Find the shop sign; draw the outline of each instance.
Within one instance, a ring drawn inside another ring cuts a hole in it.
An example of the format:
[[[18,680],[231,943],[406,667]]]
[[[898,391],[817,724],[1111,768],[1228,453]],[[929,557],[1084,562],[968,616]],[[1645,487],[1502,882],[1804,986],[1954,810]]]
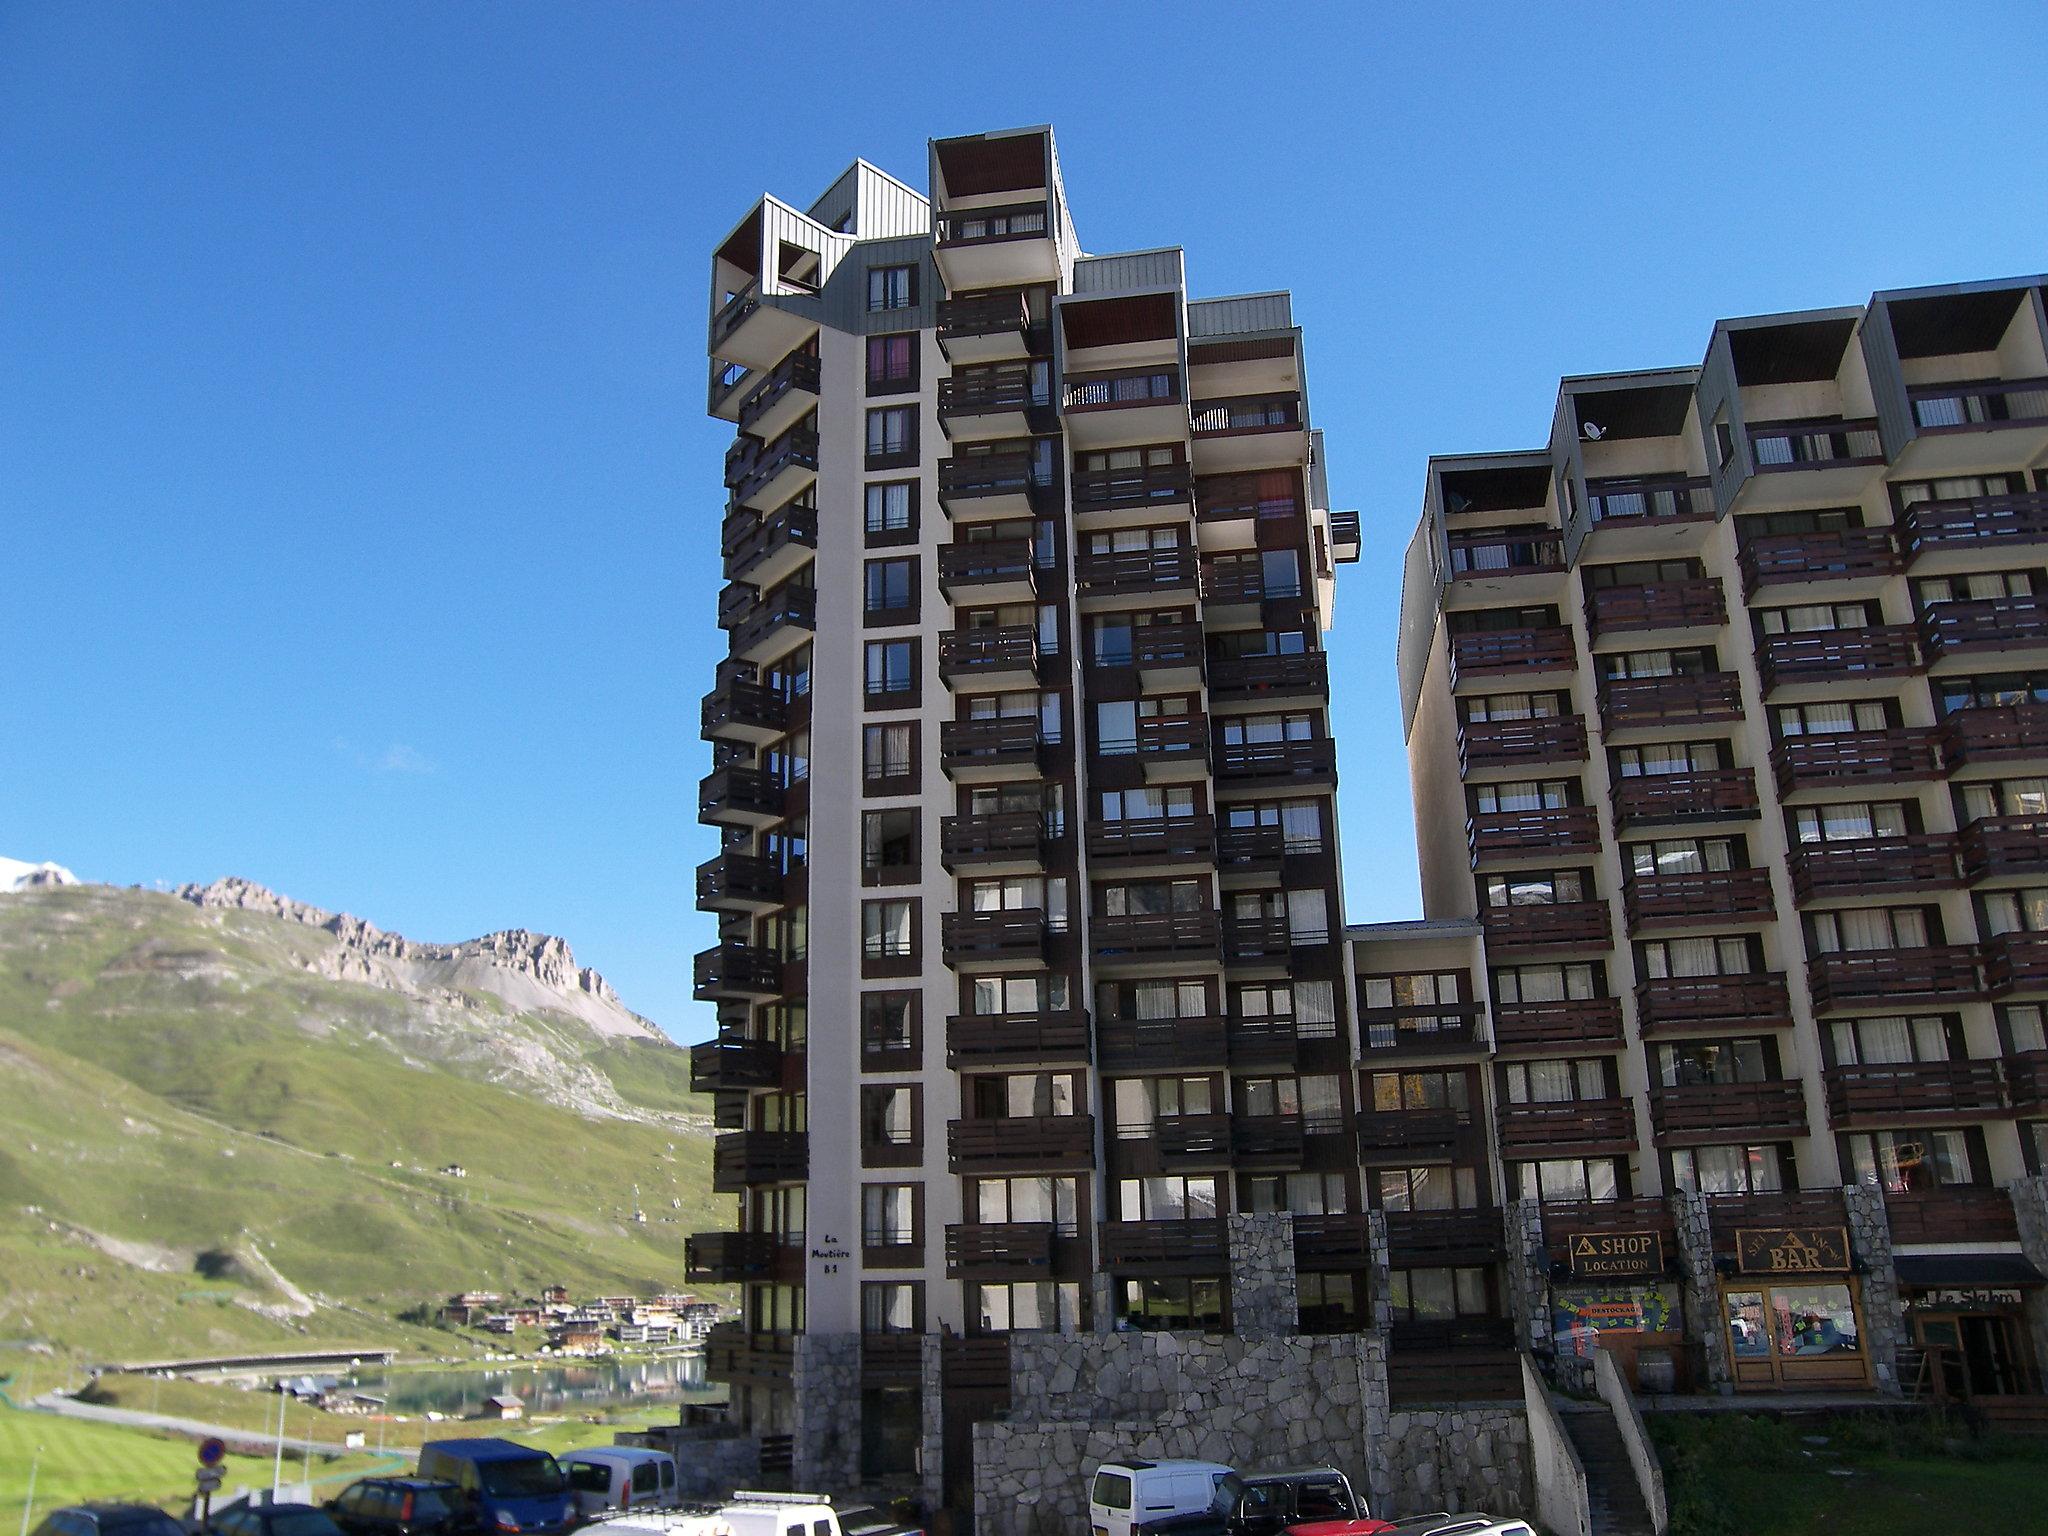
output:
[[[1653,1276],[1663,1274],[1664,1264],[1660,1235],[1655,1232],[1626,1232],[1622,1233],[1582,1233],[1571,1236],[1568,1252],[1568,1266],[1573,1277],[1588,1279]]]
[[[1747,1274],[1787,1274],[1845,1273],[1851,1268],[1846,1227],[1794,1228],[1739,1228],[1735,1234],[1738,1271]]]
[[[1930,1311],[1953,1310],[1961,1311],[2001,1309],[2019,1309],[2023,1303],[2023,1292],[2017,1287],[1970,1286],[1949,1286],[1923,1289],[1907,1297],[1907,1305],[1913,1309]]]

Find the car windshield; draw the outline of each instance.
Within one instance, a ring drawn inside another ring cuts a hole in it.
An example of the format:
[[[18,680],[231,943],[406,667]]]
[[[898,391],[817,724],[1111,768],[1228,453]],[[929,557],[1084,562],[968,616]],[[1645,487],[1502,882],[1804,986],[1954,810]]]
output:
[[[533,1457],[481,1462],[477,1469],[483,1493],[494,1498],[530,1498],[543,1497],[561,1493],[564,1486],[562,1473],[552,1456],[537,1452]]]
[[[339,1529],[327,1514],[318,1510],[308,1509],[273,1514],[268,1522],[269,1536],[340,1536]]]
[[[610,1486],[610,1468],[606,1465],[588,1462],[571,1461],[563,1465],[571,1490],[601,1494],[608,1494]]]

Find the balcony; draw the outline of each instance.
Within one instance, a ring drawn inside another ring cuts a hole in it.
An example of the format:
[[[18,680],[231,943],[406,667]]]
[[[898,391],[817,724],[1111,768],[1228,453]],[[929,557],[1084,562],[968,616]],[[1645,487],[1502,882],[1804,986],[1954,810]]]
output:
[[[2048,378],[2011,381],[1998,380],[1923,385],[1909,388],[1908,397],[1915,424],[1921,436],[1976,433],[2048,425]]]
[[[700,1001],[758,1002],[776,998],[784,989],[785,961],[777,951],[737,942],[724,942],[697,954],[694,959],[694,997]]]
[[[1867,477],[1861,472],[1885,462],[1878,423],[1873,419],[1834,419],[1757,423],[1748,428],[1750,452],[1757,476],[1800,472],[1819,483],[1800,487],[1800,495],[1821,495],[1859,487]]]
[[[1524,767],[1585,762],[1587,755],[1587,736],[1583,719],[1575,714],[1546,717],[1466,722],[1459,726],[1459,759],[1462,774],[1490,770],[1516,770]]]
[[[1240,1069],[1291,1069],[1299,1063],[1303,1044],[1302,1033],[1292,1017],[1246,1017],[1233,1015],[1226,1020],[1226,1041],[1230,1065]],[[1339,1038],[1331,1025],[1332,1032],[1323,1038],[1334,1043]]]
[[[1105,1271],[1154,1275],[1213,1275],[1227,1272],[1227,1253],[1224,1223],[1219,1219],[1104,1221],[1099,1226],[1100,1265]]]
[[[950,1070],[973,1070],[985,1067],[1050,1063],[1087,1063],[1089,1056],[1089,1030],[1087,1013],[1076,1009],[977,1015],[954,1015],[947,1020],[947,1062]]]
[[[1974,1001],[1985,995],[1976,954],[1968,945],[1945,945],[1891,950],[1824,954],[1808,962],[1808,983],[1816,1012],[1854,1011],[1862,1008],[1895,1013],[1901,1005]]]
[[[937,493],[940,506],[952,522],[1014,519],[1032,516],[1046,498],[1047,487],[1037,477],[1035,453],[1025,444],[1014,449],[953,456],[938,460]]]
[[[716,770],[700,782],[700,820],[709,824],[757,829],[782,819],[785,813],[786,790],[767,773],[759,769],[731,765]]]
[[[1086,843],[1091,867],[1121,870],[1139,866],[1213,865],[1216,855],[1216,829],[1212,815],[1131,819],[1088,823]]]
[[[1790,858],[1794,895],[1799,902],[1898,891],[1948,888],[1960,883],[1957,838],[1949,834],[1916,834],[1899,836],[1794,844]]]
[[[1475,813],[1467,819],[1468,849],[1473,868],[1480,868],[1495,860],[1524,858],[1544,853],[1592,853],[1599,847],[1598,817],[1592,806],[1564,806],[1529,810]]]
[[[1136,625],[1128,631],[1128,647],[1114,644],[1094,654],[1093,666],[1113,679],[1117,671],[1133,675],[1136,692],[1149,688],[1194,688],[1203,680],[1206,645],[1202,625],[1189,621],[1163,621]]]
[[[1239,547],[1264,546],[1266,537],[1291,544],[1305,531],[1298,494],[1291,488],[1291,476],[1285,486],[1276,483],[1280,478],[1254,474],[1204,475],[1196,488],[1197,518],[1201,526],[1230,531],[1226,542]],[[1233,526],[1248,523],[1251,527]]]
[[[1022,1173],[1065,1168],[1087,1169],[1093,1164],[1095,1121],[1089,1114],[1055,1116],[1023,1116],[955,1120],[948,1123],[949,1165],[951,1172],[977,1174]]]
[[[1296,941],[1285,912],[1236,913],[1228,911],[1222,918],[1222,947],[1225,963],[1287,962]],[[1326,943],[1329,937],[1325,932],[1315,942]]]
[[[1323,1272],[1362,1270],[1368,1268],[1372,1261],[1371,1224],[1365,1212],[1344,1214],[1294,1214],[1292,1221],[1296,1268],[1304,1272]]]
[[[2031,702],[2010,706],[1970,707],[1947,714],[1939,728],[1944,762],[1951,771],[2048,757],[2048,704]]]
[[[1804,684],[1835,685],[1909,676],[1922,670],[1920,631],[1910,624],[1794,633],[1767,637],[1758,643],[1757,658],[1762,689],[1767,696],[1783,686]]]
[[[784,902],[784,873],[780,866],[771,860],[728,850],[696,867],[696,896],[698,909],[713,912],[758,914],[779,908]]]
[[[722,680],[703,698],[700,715],[702,739],[709,741],[736,741],[758,746],[786,733],[789,728],[789,704],[774,688],[745,678],[733,677]]]
[[[1932,603],[1920,617],[1919,630],[1930,661],[1941,661],[1949,657],[2048,648],[2048,597],[2033,595]]]
[[[2011,816],[1982,818],[1968,824],[1960,834],[1961,865],[1964,875],[1972,884],[2000,878],[2048,874],[2048,817]]]
[[[1687,524],[1710,524],[1717,514],[1710,481],[1702,477],[1660,476],[1588,478],[1585,483],[1593,533],[1602,536],[1603,544],[1616,535],[1641,530],[1647,531]],[[1645,551],[1670,546],[1645,544]]]
[[[938,300],[935,311],[938,344],[949,363],[957,367],[1021,359],[1029,355],[1031,326],[1028,306],[1022,293],[1013,291]]]
[[[1599,684],[1598,701],[1603,731],[1609,734],[1628,729],[1690,726],[1735,721],[1745,716],[1739,676],[1731,671],[1658,677],[1605,679]]]
[[[1485,1049],[1487,1043],[1481,1028],[1483,1005],[1473,1002],[1403,1005],[1378,1008],[1360,1006],[1357,1016],[1362,1054],[1368,1065],[1390,1058],[1468,1053]]]
[[[1330,737],[1294,740],[1219,743],[1213,752],[1215,777],[1236,787],[1323,788],[1333,786],[1336,778],[1335,743]]]
[[[1450,1109],[1362,1110],[1357,1117],[1356,1128],[1360,1162],[1375,1166],[1448,1155],[1465,1138],[1472,1124],[1469,1116]]]
[[[954,968],[1044,963],[1049,929],[1044,910],[1034,908],[943,913],[941,917],[942,954],[945,964]]]
[[[1514,1054],[1566,1054],[1588,1047],[1619,1045],[1623,1038],[1623,1015],[1619,998],[1597,997],[1495,1005],[1493,1021],[1493,1042],[1497,1051]]]
[[[1212,962],[1218,959],[1220,940],[1220,917],[1215,910],[1193,910],[1114,916],[1093,916],[1088,923],[1096,963],[1134,963],[1183,959]]]
[[[2037,993],[2048,987],[2048,933],[2030,932],[2010,932],[1989,938],[1983,947],[1984,974],[1988,989],[1993,996],[2002,997],[2015,992]]]
[[[1984,1186],[1951,1185],[1927,1190],[1885,1193],[1885,1204],[1893,1245],[1965,1245],[1978,1248],[1990,1243],[2016,1243],[2020,1237],[2011,1195],[2006,1189]]]
[[[1227,825],[1218,830],[1216,842],[1216,861],[1227,884],[1233,877],[1281,874],[1291,851],[1284,831],[1276,825]]]
[[[1240,1171],[1301,1168],[1307,1132],[1303,1116],[1296,1114],[1253,1116],[1239,1114],[1231,1120],[1229,1142],[1233,1166]]]
[[[1635,634],[1648,631],[1701,630],[1718,628],[1728,621],[1721,580],[1711,578],[1600,588],[1587,592],[1585,616],[1590,637],[1597,641],[1619,633]]]
[[[814,354],[799,352],[785,357],[739,404],[736,422],[739,431],[760,442],[775,441],[801,422],[817,406],[820,396],[819,358]]]
[[[709,1093],[778,1088],[782,1085],[787,1054],[780,1046],[766,1040],[752,1040],[723,1035],[690,1048],[691,1092]]]
[[[1772,749],[1772,763],[1780,795],[1806,790],[1834,790],[1862,784],[1937,779],[1943,776],[1939,732],[1929,727],[1896,727],[1887,729],[1816,734],[1781,739]]]
[[[1308,438],[1299,394],[1201,399],[1191,405],[1191,428],[1195,455],[1205,471],[1242,472],[1299,465],[1307,461]]]
[[[941,819],[940,862],[948,872],[967,870],[980,874],[1035,872],[1044,869],[1053,835],[1043,811],[1027,811],[963,814]]]
[[[959,371],[938,383],[936,415],[950,442],[977,442],[1020,437],[1049,424],[1049,402],[1030,363],[988,365]]]
[[[1392,1268],[1475,1266],[1494,1264],[1506,1256],[1505,1232],[1500,1210],[1488,1208],[1456,1209],[1394,1210],[1386,1211],[1389,1257]]]
[[[722,535],[723,574],[728,581],[745,581],[764,589],[786,581],[814,557],[817,544],[817,512],[815,506],[785,506],[763,518],[744,515],[726,518]]]
[[[1085,606],[1100,607],[1115,601],[1145,601],[1191,598],[1199,584],[1199,558],[1192,544],[1171,547],[1100,553],[1080,553],[1075,560],[1075,586]]]
[[[1090,772],[1107,788],[1118,778],[1111,765],[1134,759],[1145,782],[1188,781],[1207,776],[1211,733],[1206,716],[1196,711],[1184,714],[1138,718],[1134,737],[1123,741],[1096,740],[1096,757]]]
[[[2048,544],[2048,491],[2025,494],[1923,502],[1904,512],[1899,529],[1907,563],[1918,566],[1923,559],[1952,552],[1973,556],[1987,548]],[[1929,560],[1930,569],[1940,562]]]
[[[742,455],[738,461],[728,458],[727,479],[733,505],[765,512],[783,506],[817,480],[819,437],[810,429],[796,427],[754,453]]]
[[[939,675],[944,686],[982,691],[1038,687],[1040,655],[1037,629],[1030,624],[987,627],[957,628],[941,632],[939,639]]]
[[[1631,873],[1624,876],[1624,914],[1630,932],[1708,925],[1750,926],[1771,921],[1777,916],[1769,871],[1760,867],[1644,876]]]
[[[714,1140],[712,1189],[718,1193],[740,1193],[754,1185],[805,1181],[807,1177],[807,1136],[801,1132],[747,1130],[718,1135]]]
[[[1634,1149],[1638,1142],[1632,1103],[1626,1097],[1545,1103],[1497,1104],[1496,1113],[1501,1154],[1505,1158],[1548,1158],[1616,1153]]]
[[[1056,1231],[1053,1222],[954,1223],[945,1227],[944,1254],[947,1277],[993,1283],[1051,1279]]]
[[[1189,433],[1189,420],[1183,397],[1180,371],[1177,365],[1150,365],[1141,367],[1066,375],[1062,395],[1064,422],[1071,447],[1084,450],[1185,441]]]
[[[1194,505],[1193,473],[1188,463],[1151,464],[1073,473],[1071,486],[1076,527],[1084,531],[1159,523],[1162,514],[1187,513]]]
[[[938,567],[939,586],[949,601],[982,604],[1020,603],[1035,600],[1037,585],[1032,541],[1019,538],[951,542],[940,547]]]
[[[755,370],[769,370],[818,332],[817,320],[762,301],[758,282],[751,282],[728,298],[711,319],[708,335],[710,355]]]
[[[1904,562],[1892,527],[1870,527],[1757,537],[1744,540],[1738,557],[1746,595],[1768,586],[1858,580],[1880,580],[1901,570]]]
[[[2036,1117],[2048,1115],[2048,1049],[2010,1053],[2005,1057],[2003,1065],[2005,1078],[2013,1109],[2020,1117]]]
[[[1484,906],[1480,913],[1488,954],[1495,951],[1524,953],[1607,948],[1612,943],[1608,909],[1603,900]]]
[[[802,1243],[784,1243],[774,1231],[718,1231],[687,1235],[685,1239],[685,1282],[689,1284],[727,1284],[754,1281],[798,1282],[803,1278],[804,1261]]]
[[[734,1385],[752,1385],[785,1392],[792,1386],[794,1373],[795,1333],[747,1333],[740,1321],[714,1323],[705,1339],[705,1373],[708,1380]],[[764,1452],[768,1450],[766,1442],[776,1437],[764,1437]]]
[[[1788,987],[1784,975],[1775,971],[1743,974],[1650,978],[1638,984],[1635,992],[1639,1029],[1644,1036],[1693,1034],[1735,1029],[1790,1028],[1793,1021]]]
[[[935,211],[936,236],[934,259],[949,291],[974,290],[1057,281],[1060,265],[1053,238],[1049,202],[1042,197],[1009,204],[968,209]]]
[[[1541,1212],[1544,1246],[1552,1263],[1566,1262],[1573,1239],[1582,1236],[1599,1236],[1650,1232],[1660,1235],[1668,1264],[1676,1255],[1676,1222],[1668,1203],[1659,1197],[1635,1197],[1604,1200],[1570,1201],[1542,1201]]]
[[[787,650],[806,641],[816,629],[816,592],[808,586],[785,585],[754,605],[745,618],[732,630],[730,640],[732,657],[758,665],[768,663]]]
[[[1204,617],[1214,624],[1223,616],[1223,610],[1236,609],[1243,611],[1234,617],[1246,619],[1265,616],[1268,603],[1273,605],[1277,617],[1283,604],[1291,610],[1286,616],[1300,623],[1304,594],[1299,576],[1281,575],[1270,587],[1261,564],[1239,559],[1210,559],[1203,566],[1202,595],[1208,610]]]
[[[1390,1331],[1387,1370],[1389,1401],[1397,1410],[1413,1406],[1495,1400],[1521,1401],[1525,1388],[1514,1325],[1510,1319],[1470,1317],[1447,1321],[1396,1322]]]
[[[1738,1232],[1753,1228],[1842,1228],[1847,1226],[1845,1203],[1840,1189],[1824,1189],[1715,1194],[1706,1195],[1711,1245],[1716,1255],[1731,1256],[1736,1252]]]
[[[1947,1123],[2005,1115],[2003,1080],[1998,1060],[1984,1059],[1934,1062],[1829,1067],[1825,1075],[1828,1116],[1837,1129]]]
[[[1566,570],[1561,534],[1549,528],[1509,528],[1452,531],[1445,536],[1450,586],[1445,598],[1449,604],[1470,606],[1494,600],[1529,595],[1534,586],[1547,593],[1555,589],[1555,581],[1532,582],[1533,578],[1560,578]]]
[[[1319,650],[1292,654],[1258,655],[1212,659],[1208,665],[1208,683],[1212,697],[1243,702],[1276,702],[1299,700],[1323,700],[1328,698],[1327,654]]]
[[[1038,717],[1034,714],[940,722],[941,767],[957,783],[1035,776],[1042,768],[1042,749],[1046,744]]]
[[[1650,1093],[1651,1119],[1657,1141],[1664,1146],[1720,1144],[1736,1139],[1783,1140],[1807,1135],[1808,1128],[1803,1086],[1798,1080],[1778,1080],[1753,1082],[1711,1083],[1653,1087]]]
[[[1503,677],[1573,671],[1577,664],[1576,649],[1571,630],[1563,625],[1527,629],[1475,631],[1450,637],[1450,678],[1453,688],[1486,686]]]
[[[1228,1058],[1226,1021],[1218,1015],[1157,1019],[1097,1018],[1096,1043],[1100,1067],[1105,1071],[1167,1071],[1179,1069],[1209,1069],[1222,1066]]]

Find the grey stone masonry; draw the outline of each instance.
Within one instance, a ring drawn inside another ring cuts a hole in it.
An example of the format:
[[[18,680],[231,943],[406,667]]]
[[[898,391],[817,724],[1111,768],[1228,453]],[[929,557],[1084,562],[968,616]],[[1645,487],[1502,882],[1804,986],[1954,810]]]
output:
[[[919,1478],[921,1498],[927,1510],[938,1510],[944,1502],[944,1416],[942,1346],[941,1335],[927,1333],[921,1340],[920,1376],[921,1407]]]
[[[1716,1280],[1711,1226],[1706,1198],[1696,1193],[1675,1190],[1669,1197],[1676,1227],[1676,1240],[1683,1278],[1683,1301],[1687,1325],[1700,1347],[1705,1367],[1704,1387],[1732,1392],[1733,1379]]]
[[[2048,1176],[2032,1175],[2014,1179],[2009,1186],[2023,1255],[2037,1270],[2048,1275]],[[2024,1312],[2037,1360],[2048,1360],[2048,1290],[2033,1286],[2025,1292]]]
[[[1544,1241],[1540,1201],[1523,1199],[1510,1202],[1504,1214],[1507,1258],[1506,1288],[1520,1348],[1538,1350],[1548,1346],[1552,1334],[1549,1303],[1549,1263]]]
[[[1865,1336],[1864,1345],[1879,1390],[1899,1394],[1898,1351],[1906,1336],[1903,1306],[1897,1281],[1889,1222],[1882,1191],[1872,1184],[1852,1183],[1842,1189],[1853,1257],[1860,1264]]]
[[[1373,1327],[1380,1330],[1389,1329],[1392,1323],[1390,1242],[1384,1210],[1373,1209],[1368,1212],[1368,1236],[1370,1255],[1369,1285],[1371,1296]]]
[[[1527,1412],[1521,1404],[1466,1404],[1398,1410],[1389,1415],[1386,1432],[1375,1445],[1375,1457],[1386,1464],[1386,1483],[1375,1483],[1374,1509],[1405,1513],[1443,1509],[1453,1512],[1479,1510],[1499,1515],[1533,1513]]]
[[[861,1342],[859,1334],[805,1333],[797,1336],[792,1369],[792,1396],[795,1406],[791,1477],[798,1488],[831,1490],[854,1487],[860,1482],[861,1406]]]
[[[1230,1214],[1225,1217],[1233,1330],[1241,1336],[1290,1335],[1298,1332],[1299,1316],[1292,1215],[1283,1212],[1270,1214]]]

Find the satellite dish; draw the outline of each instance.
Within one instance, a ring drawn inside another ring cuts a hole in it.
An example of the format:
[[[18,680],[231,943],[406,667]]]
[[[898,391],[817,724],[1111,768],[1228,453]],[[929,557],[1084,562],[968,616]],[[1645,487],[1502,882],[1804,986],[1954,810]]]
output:
[[[1583,439],[1589,442],[1597,442],[1604,437],[1606,430],[1603,426],[1590,421],[1582,422],[1581,432]]]

